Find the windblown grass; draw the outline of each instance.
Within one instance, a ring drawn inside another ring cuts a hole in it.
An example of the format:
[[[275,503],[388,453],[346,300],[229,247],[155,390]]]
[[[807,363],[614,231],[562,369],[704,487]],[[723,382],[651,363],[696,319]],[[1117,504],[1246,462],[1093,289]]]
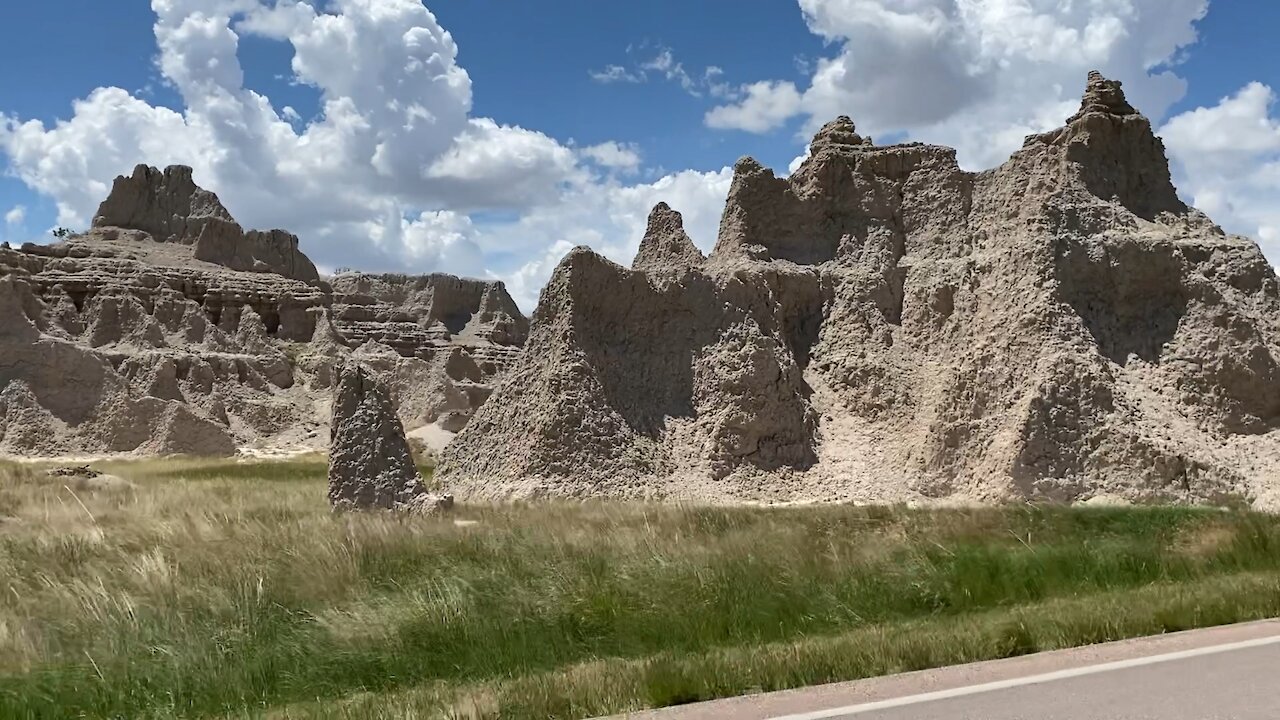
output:
[[[331,516],[324,502],[324,462],[305,458],[283,462],[156,461],[98,466],[131,482],[107,486],[72,486],[30,468],[0,464],[0,717],[579,717],[1021,653],[1148,633],[1280,615],[1280,520],[1257,514],[1183,508],[1114,509],[1020,508],[929,510],[841,507],[770,509],[663,507],[595,503],[463,508],[454,516],[474,523],[367,515]]]

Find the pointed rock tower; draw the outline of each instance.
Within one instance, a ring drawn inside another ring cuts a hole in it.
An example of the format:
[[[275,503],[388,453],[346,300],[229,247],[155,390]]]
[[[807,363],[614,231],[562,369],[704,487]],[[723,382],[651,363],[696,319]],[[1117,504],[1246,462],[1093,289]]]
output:
[[[1032,159],[1050,156],[1065,160],[1068,170],[1060,179],[1070,188],[1081,192],[1078,202],[1088,197],[1120,206],[1135,216],[1152,222],[1161,213],[1185,215],[1188,209],[1178,198],[1172,182],[1163,143],[1155,136],[1149,120],[1127,102],[1120,82],[1107,79],[1095,71],[1090,73],[1080,109],[1061,129],[1028,138],[1023,150],[1015,158],[1028,155]]]
[[[452,497],[431,495],[422,484],[403,430],[387,391],[365,368],[352,361],[341,369],[334,394],[329,463],[329,501],[334,510],[359,510],[382,509],[428,514],[452,506]]]
[[[633,270],[654,273],[679,273],[689,268],[700,268],[706,259],[684,231],[682,215],[668,206],[664,201],[654,207],[649,216],[646,231],[632,265]]]

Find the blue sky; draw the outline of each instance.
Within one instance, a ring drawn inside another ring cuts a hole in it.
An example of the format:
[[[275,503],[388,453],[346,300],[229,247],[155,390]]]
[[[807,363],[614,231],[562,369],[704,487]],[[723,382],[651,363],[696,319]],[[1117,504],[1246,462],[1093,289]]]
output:
[[[684,212],[695,241],[709,249],[733,160],[748,153],[785,175],[814,126],[845,112],[881,142],[908,139],[955,145],[971,170],[995,165],[1029,132],[1050,129],[1069,115],[1091,67],[1118,78],[1165,137],[1181,192],[1229,229],[1260,238],[1274,261],[1280,233],[1280,132],[1272,89],[1280,86],[1280,58],[1271,36],[1280,24],[1280,3],[1260,0],[1124,0],[1068,3],[1047,0],[847,0],[652,2],[457,0],[353,0],[301,3],[290,0],[47,0],[8,6],[0,36],[0,65],[26,71],[0,73],[0,239],[41,240],[54,225],[84,226],[111,179],[139,162],[189,164],[247,226],[288,226],[320,265],[486,275],[505,279],[527,309],[559,256],[574,244],[589,244],[622,262],[634,251],[648,206],[663,199]]]

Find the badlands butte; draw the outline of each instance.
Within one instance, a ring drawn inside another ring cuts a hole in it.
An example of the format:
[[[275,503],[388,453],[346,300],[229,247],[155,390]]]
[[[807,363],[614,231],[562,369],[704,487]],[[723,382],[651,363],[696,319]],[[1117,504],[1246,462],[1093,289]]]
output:
[[[1115,83],[1093,73],[1078,113],[1057,130],[1033,136],[1002,166],[976,174],[959,169],[953,149],[916,143],[878,147],[843,116],[820,129],[802,166],[784,179],[748,157],[738,162],[713,252],[705,258],[682,228],[680,214],[659,203],[630,270],[581,247],[562,259],[528,323],[500,283],[449,277],[345,273],[322,279],[289,233],[245,231],[186,168],[140,168],[117,181],[89,231],[59,244],[0,251],[0,453],[31,456],[127,452],[225,454],[246,450],[326,447],[335,384],[353,362],[384,388],[408,433],[441,447],[437,479],[461,500],[594,496],[715,502],[926,501],[998,502],[1015,500],[1240,503],[1280,510],[1280,282],[1254,241],[1228,234],[1178,198],[1161,141]]]

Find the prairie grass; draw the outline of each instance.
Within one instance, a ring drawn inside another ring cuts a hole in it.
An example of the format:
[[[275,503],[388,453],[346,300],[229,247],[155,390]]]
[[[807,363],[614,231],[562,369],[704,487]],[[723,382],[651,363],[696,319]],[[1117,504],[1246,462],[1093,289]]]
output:
[[[189,459],[95,464],[128,482],[72,485],[35,467],[0,464],[0,718],[124,717],[130,718],[223,717],[247,718],[581,717],[1023,653],[1123,637],[1280,615],[1280,519],[1254,513],[1187,508],[1079,508],[911,509],[899,507],[717,508],[596,503],[463,507],[449,519],[404,519],[381,515],[331,515],[325,503],[322,457],[253,463]]]

